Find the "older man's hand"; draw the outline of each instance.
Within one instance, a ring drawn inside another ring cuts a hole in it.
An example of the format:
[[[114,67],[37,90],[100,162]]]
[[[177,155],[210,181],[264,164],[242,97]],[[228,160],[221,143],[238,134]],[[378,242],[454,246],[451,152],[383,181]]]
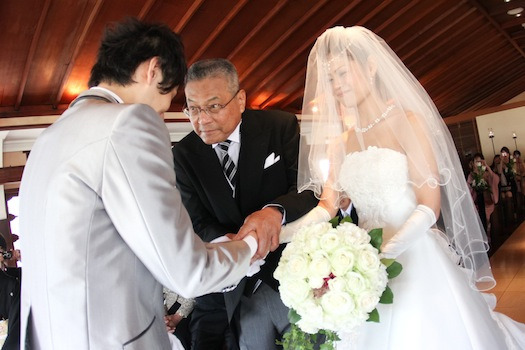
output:
[[[255,212],[248,216],[234,239],[238,240],[243,238],[250,233],[255,234],[258,242],[258,250],[254,257],[257,259],[264,259],[269,251],[273,251],[277,249],[279,245],[279,234],[281,229],[282,215],[278,209],[270,206]]]

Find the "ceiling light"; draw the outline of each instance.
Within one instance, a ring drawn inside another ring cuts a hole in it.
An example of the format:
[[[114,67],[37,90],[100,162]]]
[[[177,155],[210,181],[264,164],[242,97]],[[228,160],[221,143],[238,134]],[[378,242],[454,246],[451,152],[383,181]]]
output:
[[[511,1],[512,0],[503,0],[507,3]]]
[[[524,9],[521,7],[517,7],[519,8],[515,8],[508,11],[507,12],[508,15],[515,15],[517,16],[521,14],[521,11],[522,13]]]

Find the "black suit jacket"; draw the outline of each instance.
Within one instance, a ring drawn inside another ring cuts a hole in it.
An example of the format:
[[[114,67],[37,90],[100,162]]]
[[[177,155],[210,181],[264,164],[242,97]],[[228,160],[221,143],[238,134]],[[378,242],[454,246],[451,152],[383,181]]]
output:
[[[205,241],[210,241],[227,233],[236,233],[242,225],[246,216],[260,209],[267,204],[280,204],[285,208],[287,223],[295,220],[303,215],[316,205],[317,201],[311,192],[296,193],[297,167],[299,143],[299,127],[295,115],[279,111],[263,111],[247,110],[243,113],[240,129],[241,144],[238,165],[238,176],[236,188],[236,198],[232,198],[231,190],[226,180],[217,156],[211,145],[206,145],[194,131],[189,134],[173,147],[174,160],[177,183],[183,202],[191,217],[195,231]],[[254,277],[262,280],[276,290],[278,283],[273,277],[283,246],[275,252],[269,254],[260,272]],[[244,284],[240,283],[236,290],[225,295],[226,304],[230,318],[243,292]],[[264,170],[265,160],[272,152],[281,159]]]

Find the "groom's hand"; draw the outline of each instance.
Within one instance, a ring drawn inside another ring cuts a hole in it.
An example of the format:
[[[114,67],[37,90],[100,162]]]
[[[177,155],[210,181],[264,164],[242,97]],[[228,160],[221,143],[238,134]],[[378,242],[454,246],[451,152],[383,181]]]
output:
[[[244,238],[249,233],[255,234],[258,242],[258,250],[255,256],[258,259],[264,259],[268,252],[277,249],[279,245],[279,236],[282,220],[282,214],[276,207],[267,207],[249,215],[240,229],[235,238],[237,240]]]

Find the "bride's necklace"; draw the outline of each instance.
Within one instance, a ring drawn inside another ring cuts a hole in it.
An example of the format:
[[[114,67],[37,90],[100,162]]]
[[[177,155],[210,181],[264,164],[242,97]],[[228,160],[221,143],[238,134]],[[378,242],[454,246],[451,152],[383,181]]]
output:
[[[354,131],[361,133],[365,133],[367,132],[380,122],[385,119],[386,119],[390,112],[395,106],[394,104],[390,104],[386,109],[381,115],[381,116],[375,119],[372,123],[368,124],[368,126],[361,128],[356,127]]]

